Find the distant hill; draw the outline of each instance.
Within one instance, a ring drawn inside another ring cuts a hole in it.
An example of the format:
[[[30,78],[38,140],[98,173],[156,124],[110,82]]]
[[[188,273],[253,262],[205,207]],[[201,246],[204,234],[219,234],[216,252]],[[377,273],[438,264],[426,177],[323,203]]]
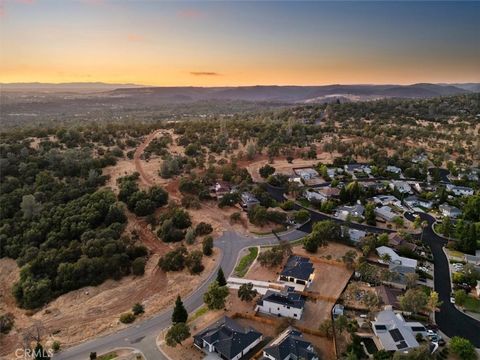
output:
[[[333,98],[345,99],[351,101],[368,100],[374,98],[427,98],[468,93],[477,91],[474,83],[469,85],[471,89],[447,84],[414,84],[412,85],[338,85],[316,86],[253,86],[231,87],[214,87],[210,88],[200,87],[158,87],[122,88],[116,89],[108,93],[112,96],[147,98],[161,102],[186,102],[212,100],[233,100],[261,102],[306,103],[328,101]]]
[[[34,82],[32,83],[0,83],[0,89],[8,91],[38,92],[85,92],[108,91],[120,88],[136,88],[141,87],[141,85],[131,84],[113,84],[98,82],[83,82],[61,83],[44,83]]]

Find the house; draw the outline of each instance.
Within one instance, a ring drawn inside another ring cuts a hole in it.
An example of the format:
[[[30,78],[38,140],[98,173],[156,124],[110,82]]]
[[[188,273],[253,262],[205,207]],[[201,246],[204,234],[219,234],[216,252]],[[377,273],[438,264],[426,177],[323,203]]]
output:
[[[304,180],[310,180],[319,177],[319,174],[315,169],[311,168],[302,168],[300,169],[294,169],[294,172]]]
[[[291,255],[288,259],[281,273],[280,272],[279,280],[281,281],[304,285],[307,287],[312,283],[314,276],[314,270],[313,265],[308,258],[294,255]]]
[[[260,343],[263,338],[262,334],[252,328],[244,328],[234,320],[224,315],[222,319],[213,324],[213,325],[194,336],[194,345],[200,349],[204,349],[211,353],[218,353],[222,359],[235,360],[240,359],[258,344]]]
[[[411,274],[416,272],[417,260],[404,257],[398,255],[394,250],[386,246],[382,246],[377,248],[377,252],[380,257],[387,255],[389,256],[389,260],[385,260],[381,259],[378,261],[381,263],[388,264],[389,268],[389,271],[393,274],[393,278],[388,282],[393,285],[404,288],[407,281],[407,275]]]
[[[352,242],[357,243],[361,241],[366,235],[366,232],[362,230],[350,228],[348,226],[348,231],[349,237]],[[342,228],[343,230],[343,227]]]
[[[403,238],[400,234],[395,232],[396,233],[390,233],[388,236],[388,245],[393,248],[398,249],[402,247],[405,247],[411,250],[411,251],[415,251],[417,247],[415,244],[409,242]]]
[[[210,188],[211,192],[215,194],[216,199],[219,200],[226,194],[231,192],[231,187],[230,183],[223,181],[218,181]]]
[[[422,163],[428,160],[428,156],[425,154],[420,154],[415,156],[411,159],[412,163]]]
[[[451,192],[456,196],[471,196],[474,194],[474,190],[471,188],[463,186],[458,186],[451,184],[447,184],[446,186],[447,190]]]
[[[347,164],[349,165],[344,165],[344,171],[349,174],[352,175],[353,175],[356,173],[362,173],[371,174],[371,169],[368,165],[362,164]]]
[[[255,310],[262,313],[269,314],[296,319],[300,319],[304,310],[305,302],[305,298],[300,294],[295,292],[293,287],[287,287],[280,292],[268,290],[262,298],[257,303]]]
[[[374,203],[378,205],[379,204],[384,206],[391,205],[399,207],[401,207],[401,201],[397,198],[395,196],[389,195],[380,195],[373,197],[373,199]]]
[[[389,187],[393,190],[396,190],[402,194],[409,194],[413,191],[412,190],[410,186],[407,182],[403,181],[392,181],[389,183]]]
[[[243,209],[247,211],[248,211],[255,206],[260,204],[259,200],[255,198],[255,196],[249,192],[243,192],[241,195],[241,200],[240,204]]]
[[[374,288],[381,301],[383,305],[391,306],[394,309],[400,309],[400,304],[398,298],[399,296],[403,295],[403,290],[396,288],[383,285],[381,285]]]
[[[322,194],[313,189],[307,189],[304,191],[304,195],[307,200],[311,202],[322,202],[327,200],[327,198]]]
[[[476,296],[480,298],[480,280],[477,280],[477,284],[475,289],[476,293]]]
[[[425,199],[419,198],[417,196],[413,195],[404,199],[403,202],[412,209],[418,207],[422,207],[427,209],[431,209],[433,206],[433,202]]]
[[[392,208],[391,208],[388,206],[382,206],[374,209],[375,215],[387,221],[393,221],[394,218],[398,216],[397,214],[393,212]]]
[[[462,214],[461,210],[454,206],[450,206],[450,205],[445,203],[440,205],[439,204],[439,209],[443,216],[445,216],[451,218],[456,218],[458,217]]]
[[[296,330],[291,327],[289,327],[284,331],[267,347],[263,350],[263,358],[271,360],[301,359],[310,360],[319,360],[319,357],[311,343],[303,338],[303,334],[297,330]]]
[[[390,166],[390,165],[386,167],[386,171],[394,174],[401,175],[402,171],[402,169],[395,166]]]
[[[365,208],[360,204],[356,204],[352,206],[341,206],[337,208],[335,216],[340,219],[345,220],[350,216],[351,217],[362,217],[365,210]]]
[[[424,337],[428,335],[426,327],[418,322],[407,322],[401,314],[396,314],[390,306],[386,306],[385,309],[377,314],[375,320],[371,322],[373,330],[383,349],[387,351],[396,351],[407,352],[412,349],[417,348],[419,344],[416,339],[416,335],[420,334]]]
[[[317,192],[324,196],[327,199],[335,198],[339,196],[340,194],[340,189],[335,187],[325,186],[327,187],[322,187],[317,189]]]
[[[384,254],[389,256],[389,261],[380,260],[381,263],[385,263],[390,265],[394,265],[406,267],[411,268],[415,270],[417,266],[417,260],[404,257],[401,256],[396,253],[392,248],[385,246],[381,246],[377,248],[376,249],[378,254],[381,258]]]
[[[464,257],[465,261],[475,266],[476,267],[480,266],[480,250],[476,250],[476,251],[475,255],[465,254]]]
[[[345,309],[344,305],[336,303],[332,310],[333,317],[335,318],[339,316],[344,315],[344,311]]]

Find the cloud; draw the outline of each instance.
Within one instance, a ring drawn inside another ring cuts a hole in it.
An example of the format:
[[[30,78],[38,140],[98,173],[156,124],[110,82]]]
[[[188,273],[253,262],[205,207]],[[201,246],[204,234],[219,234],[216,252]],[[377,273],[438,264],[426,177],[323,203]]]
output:
[[[205,13],[199,10],[195,9],[184,9],[177,12],[177,17],[189,19],[193,19],[200,18],[205,16]]]
[[[130,42],[142,42],[144,40],[144,36],[138,34],[134,34],[132,33],[127,35],[127,40]]]
[[[193,71],[189,73],[194,76],[219,76],[222,75],[216,72],[201,72]]]

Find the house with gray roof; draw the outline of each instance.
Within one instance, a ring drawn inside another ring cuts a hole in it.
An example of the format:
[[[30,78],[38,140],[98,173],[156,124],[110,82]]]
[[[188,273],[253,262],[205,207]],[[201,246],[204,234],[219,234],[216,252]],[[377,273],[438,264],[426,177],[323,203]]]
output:
[[[276,291],[268,290],[262,298],[257,302],[256,311],[266,314],[276,315],[280,317],[287,317],[295,319],[300,319],[304,310],[305,302],[305,297],[300,294],[295,292],[293,287],[287,287],[280,292]]]
[[[462,213],[461,210],[454,206],[452,206],[446,203],[439,205],[439,210],[442,214],[443,216],[451,218],[455,218],[459,217]]]
[[[416,339],[416,334],[422,334],[423,337],[426,337],[427,333],[425,326],[418,322],[407,322],[401,314],[396,314],[390,306],[386,306],[385,309],[377,314],[375,320],[371,322],[373,330],[383,349],[387,351],[396,351],[407,352],[412,349],[419,347],[419,344]]]
[[[240,204],[243,209],[247,211],[248,211],[257,205],[260,205],[260,202],[252,193],[248,192],[243,192],[241,195],[241,200]]]
[[[309,360],[319,360],[319,357],[313,346],[310,342],[303,338],[303,334],[299,331],[289,326],[285,331],[280,334],[270,345],[263,350],[263,359],[276,360],[296,359]]]
[[[194,336],[194,345],[211,353],[218,353],[222,359],[233,360],[239,360],[258,344],[262,341],[263,337],[261,333],[252,328],[244,328],[234,320],[225,316],[206,329]]]

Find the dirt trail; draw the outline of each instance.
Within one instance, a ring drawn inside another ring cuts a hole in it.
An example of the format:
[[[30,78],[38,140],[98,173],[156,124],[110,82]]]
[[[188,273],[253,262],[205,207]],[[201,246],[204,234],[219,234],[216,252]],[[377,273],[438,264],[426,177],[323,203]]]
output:
[[[141,156],[146,148],[153,139],[160,133],[164,131],[163,129],[158,129],[147,136],[143,143],[140,144],[136,149],[134,155],[134,161],[136,170],[140,175],[140,181],[145,185],[151,186],[155,184],[150,178],[144,171],[141,162]]]

